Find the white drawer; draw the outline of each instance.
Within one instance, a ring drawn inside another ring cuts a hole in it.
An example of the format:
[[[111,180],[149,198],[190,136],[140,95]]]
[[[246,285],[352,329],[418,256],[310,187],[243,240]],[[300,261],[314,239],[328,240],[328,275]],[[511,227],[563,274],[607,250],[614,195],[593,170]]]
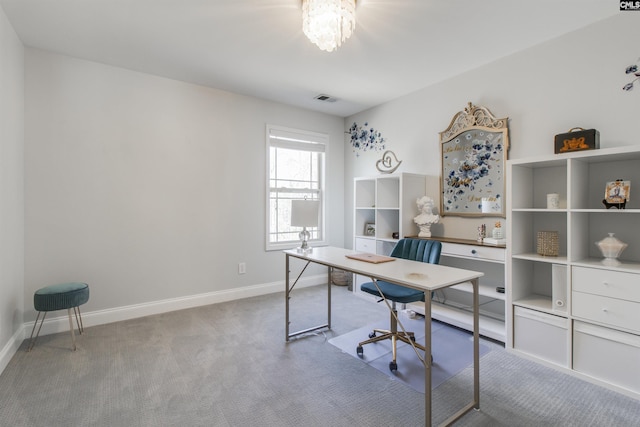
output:
[[[637,367],[640,360],[640,336],[626,333],[577,321],[575,321],[573,339],[573,368],[577,371],[636,392],[640,394],[640,371]]]
[[[375,254],[376,252],[376,244],[375,240],[371,239],[361,238],[356,238],[355,241],[355,250],[359,252],[363,252]]]
[[[574,316],[604,324],[640,332],[640,303],[611,298],[574,291],[572,294],[572,312]]]
[[[572,267],[572,284],[573,290],[620,299],[640,302],[640,275],[631,273],[583,267]]]
[[[568,360],[568,353],[569,322],[568,318],[548,314],[520,307],[515,307],[514,314],[514,348],[518,350],[541,358],[565,367],[569,365]]]
[[[443,242],[442,245],[442,256],[451,256],[469,258],[474,258],[490,260],[501,262],[505,262],[505,249],[503,248],[481,246],[460,244],[455,243]]]

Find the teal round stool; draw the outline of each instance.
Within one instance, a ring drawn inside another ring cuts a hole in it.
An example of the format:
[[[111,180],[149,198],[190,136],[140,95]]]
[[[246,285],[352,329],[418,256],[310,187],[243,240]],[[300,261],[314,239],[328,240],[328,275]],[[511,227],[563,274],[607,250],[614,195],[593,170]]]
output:
[[[44,287],[36,291],[34,295],[34,307],[38,314],[31,333],[30,342],[27,351],[31,351],[38,337],[47,312],[66,309],[68,313],[70,330],[72,339],[72,349],[76,351],[76,343],[71,311],[73,309],[79,333],[82,334],[84,331],[79,305],[85,304],[89,298],[89,286],[85,283],[74,282],[70,283],[63,283]],[[35,337],[33,336],[41,314],[43,315]]]

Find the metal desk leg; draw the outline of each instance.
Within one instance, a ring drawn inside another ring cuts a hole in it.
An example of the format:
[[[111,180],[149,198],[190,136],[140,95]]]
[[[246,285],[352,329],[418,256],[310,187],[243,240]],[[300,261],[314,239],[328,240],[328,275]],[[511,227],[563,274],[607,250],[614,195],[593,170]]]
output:
[[[285,264],[286,273],[285,271],[285,341],[289,341],[290,338],[320,329],[326,328],[331,329],[331,270],[328,266],[328,302],[327,323],[302,330],[295,332],[290,332],[290,296],[293,289],[298,282],[305,270],[310,265],[311,261],[307,261],[304,267],[292,285],[290,285],[290,255],[286,253]]]
[[[290,271],[289,266],[290,262],[290,258],[289,254],[286,254],[285,259],[286,259],[285,264],[285,341],[289,341],[289,324],[290,326],[289,317],[289,296],[290,290],[289,286],[290,278]]]
[[[473,297],[474,317],[473,321],[474,327],[473,339],[474,343],[474,403],[475,403],[474,407],[477,411],[479,408],[479,398],[480,394],[479,379],[479,279],[472,280],[473,290]]]
[[[327,304],[327,325],[328,329],[331,329],[331,304],[331,288],[332,282],[331,271],[331,267],[327,267],[328,276],[327,277],[327,293],[328,297]]]
[[[431,316],[432,306],[431,308],[432,299],[431,292],[427,291],[425,293],[425,317],[424,321],[425,327],[425,353],[423,362],[425,367],[425,426],[431,427],[432,423],[432,364],[431,360],[432,350],[432,327]]]
[[[479,283],[478,278],[471,280],[473,291],[473,355],[474,371],[473,400],[440,425],[449,426],[468,412],[473,409],[479,410],[479,396],[480,392],[479,381]]]

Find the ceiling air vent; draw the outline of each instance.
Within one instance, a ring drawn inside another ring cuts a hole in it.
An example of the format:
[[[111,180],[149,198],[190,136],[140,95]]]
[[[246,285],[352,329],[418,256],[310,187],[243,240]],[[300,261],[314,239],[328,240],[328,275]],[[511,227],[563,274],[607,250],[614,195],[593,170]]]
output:
[[[337,98],[332,97],[328,95],[322,94],[315,96],[314,99],[325,102],[336,102],[337,100]]]

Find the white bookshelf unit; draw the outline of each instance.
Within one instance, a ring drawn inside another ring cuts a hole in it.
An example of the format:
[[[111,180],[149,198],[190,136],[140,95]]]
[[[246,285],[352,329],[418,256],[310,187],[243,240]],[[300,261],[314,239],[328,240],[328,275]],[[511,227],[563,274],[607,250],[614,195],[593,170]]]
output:
[[[426,176],[417,174],[405,173],[399,173],[369,177],[354,178],[354,239],[353,246],[356,251],[385,255],[389,255],[399,239],[393,237],[394,232],[400,237],[410,234],[417,234],[418,228],[412,220],[417,214],[416,200],[426,194]],[[374,297],[361,293],[359,289],[361,283],[368,280],[360,276],[355,276],[353,289],[355,293],[364,297]],[[366,224],[375,224],[375,233],[370,235],[366,233]]]
[[[640,399],[640,371],[636,368],[640,362],[640,219],[640,198],[631,193],[625,209],[606,209],[603,203],[606,183],[622,179],[640,187],[640,146],[590,150],[530,159],[508,160],[507,207],[507,348]],[[629,245],[621,255],[619,265],[606,265],[596,243],[605,237],[611,233]],[[537,254],[537,231],[558,231],[559,256],[542,256]],[[561,201],[557,209],[546,209],[547,193],[559,193]]]

